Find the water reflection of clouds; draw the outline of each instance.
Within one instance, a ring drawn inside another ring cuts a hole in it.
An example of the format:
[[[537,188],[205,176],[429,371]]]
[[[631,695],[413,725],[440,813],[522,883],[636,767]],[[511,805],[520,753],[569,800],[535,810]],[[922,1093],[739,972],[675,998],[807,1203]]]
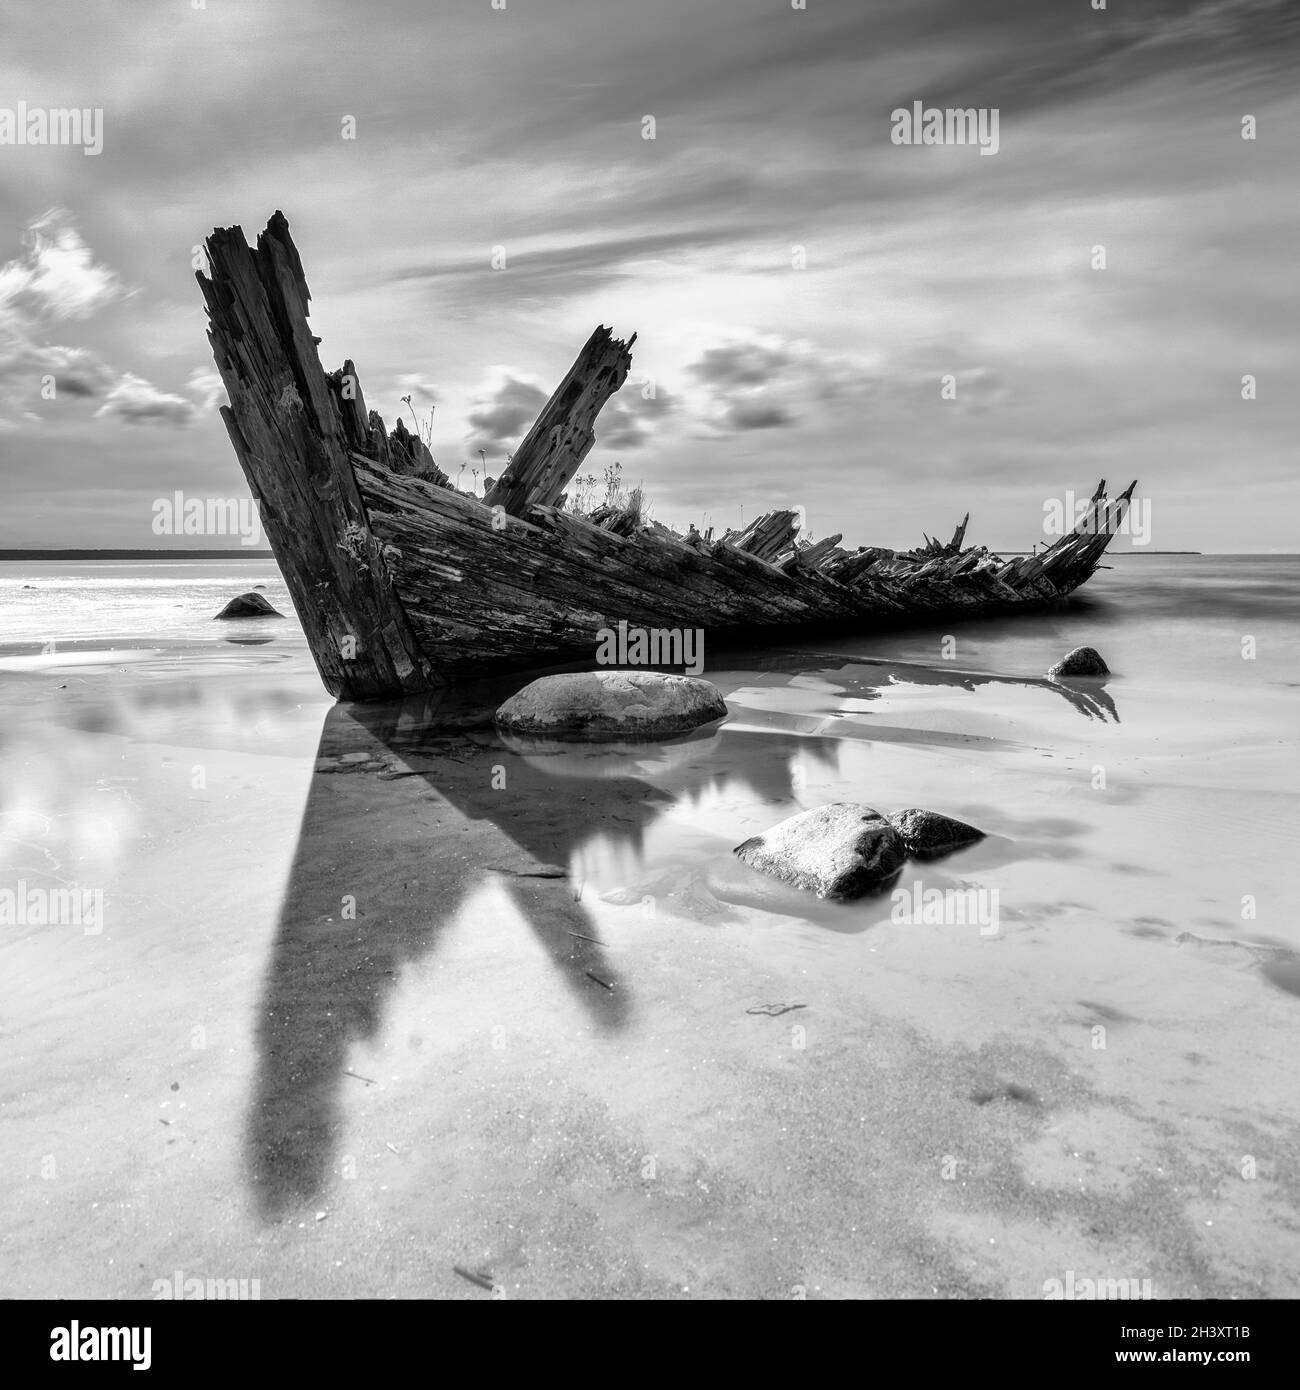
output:
[[[223,754],[265,752],[268,745],[283,747],[293,734],[319,720],[320,703],[304,706],[300,690],[216,679],[176,679],[174,667],[169,680],[141,683],[132,678],[107,687],[69,680],[66,688],[26,685],[10,691],[5,723],[0,732],[0,872],[10,878],[26,873],[36,886],[111,885],[125,867],[132,844],[142,836],[157,833],[157,816],[190,781],[192,763],[206,763],[210,772]],[[125,772],[123,741],[182,749],[183,757],[133,758]]]

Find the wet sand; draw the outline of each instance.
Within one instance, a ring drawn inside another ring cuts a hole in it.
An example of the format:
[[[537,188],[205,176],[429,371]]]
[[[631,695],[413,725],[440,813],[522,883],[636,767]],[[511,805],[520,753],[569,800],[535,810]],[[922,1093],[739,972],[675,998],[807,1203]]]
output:
[[[172,1276],[258,1280],[261,1297],[493,1297],[452,1270],[482,1271],[505,1297],[1040,1297],[1053,1278],[1151,1279],[1156,1297],[1295,1296],[1300,1290],[1300,1098],[1295,1089],[1300,929],[1281,909],[1296,791],[1285,692],[1189,688],[1181,705],[1138,668],[1086,696],[983,669],[927,660],[923,638],[882,664],[777,655],[707,672],[729,699],[730,720],[708,737],[643,749],[506,747],[490,730],[431,728],[428,708],[331,709],[300,653],[185,665],[160,656],[11,671],[1,764],[7,879],[104,885],[105,929],[6,926],[0,1295],[141,1297]],[[937,864],[910,864],[899,886],[997,889],[999,927],[894,921],[888,897],[841,907],[810,902],[738,865],[730,847],[800,808],[839,799],[936,809],[981,826],[991,838]],[[1207,746],[1205,701],[1233,711],[1232,733]],[[1241,894],[1258,898],[1259,919],[1242,921]]]

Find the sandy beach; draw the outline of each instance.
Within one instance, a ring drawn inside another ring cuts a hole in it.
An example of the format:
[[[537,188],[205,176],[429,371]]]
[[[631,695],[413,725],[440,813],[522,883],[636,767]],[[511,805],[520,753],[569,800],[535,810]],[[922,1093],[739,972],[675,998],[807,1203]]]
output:
[[[6,925],[1,1295],[143,1298],[180,1270],[186,1278],[253,1280],[259,1297],[494,1297],[453,1270],[458,1265],[509,1298],[1045,1297],[1055,1279],[1150,1279],[1154,1297],[1294,1297],[1300,1290],[1300,1197],[1290,1159],[1300,1145],[1300,1104],[1294,1086],[1300,934],[1282,896],[1296,809],[1292,653],[1266,671],[1239,658],[1240,613],[1203,605],[1194,658],[1178,621],[1127,621],[1116,601],[1140,560],[1099,578],[1092,607],[961,631],[955,661],[938,659],[939,633],[894,634],[850,649],[717,654],[704,673],[727,696],[729,720],[705,737],[642,747],[513,745],[446,706],[331,707],[290,624],[176,649],[134,641],[7,656],[0,665],[5,881],[103,887],[102,927]],[[898,888],[919,904],[926,890],[997,892],[997,926],[900,919],[897,899],[821,904],[746,869],[730,848],[798,809],[836,800],[932,808],[982,827],[988,839],[936,864],[909,863]],[[1061,651],[1099,632],[1116,677],[1085,699],[1040,678]]]

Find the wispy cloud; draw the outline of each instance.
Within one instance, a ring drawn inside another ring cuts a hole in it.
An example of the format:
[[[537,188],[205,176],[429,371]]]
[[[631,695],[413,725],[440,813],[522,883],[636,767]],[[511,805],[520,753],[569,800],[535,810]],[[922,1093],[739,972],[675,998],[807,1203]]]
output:
[[[596,425],[599,441],[606,449],[637,450],[644,448],[654,440],[666,418],[677,409],[677,398],[651,381],[639,386],[631,381],[607,403]]]
[[[519,378],[506,369],[499,369],[491,383],[483,389],[468,415],[468,429],[466,437],[473,449],[483,448],[488,450],[513,449],[549,398],[549,393],[536,384]]]
[[[39,428],[44,418],[35,407],[40,403],[100,401],[93,417],[137,424],[189,425],[196,416],[196,406],[192,400],[160,390],[142,376],[116,370],[90,348],[40,341],[54,331],[75,333],[81,323],[132,294],[116,271],[96,259],[68,211],[56,207],[36,219],[24,233],[22,254],[0,267],[0,381],[10,430],[20,421]],[[216,374],[197,370],[191,376],[202,400],[208,400]]]
[[[178,395],[159,390],[146,380],[126,372],[108,392],[95,414],[97,418],[115,418],[131,424],[160,424],[183,428],[192,423],[197,412],[194,402]]]
[[[755,338],[735,338],[705,349],[685,370],[699,391],[692,399],[698,421],[722,433],[773,429],[798,424],[808,412],[823,412],[829,403],[862,400],[886,380],[881,371],[865,361],[825,351],[809,340],[791,340],[772,333]]]
[[[196,401],[201,410],[209,411],[226,400],[226,392],[220,375],[214,370],[202,368],[195,368],[188,377],[185,389]]]
[[[437,385],[426,380],[417,373],[402,373],[397,378],[397,386],[402,395],[409,395],[415,404],[431,407],[435,405],[440,397]]]
[[[84,318],[126,294],[117,273],[96,261],[89,247],[84,243],[67,210],[56,208],[46,212],[29,226],[23,236],[24,254],[0,267],[0,314],[29,323],[51,323]]]

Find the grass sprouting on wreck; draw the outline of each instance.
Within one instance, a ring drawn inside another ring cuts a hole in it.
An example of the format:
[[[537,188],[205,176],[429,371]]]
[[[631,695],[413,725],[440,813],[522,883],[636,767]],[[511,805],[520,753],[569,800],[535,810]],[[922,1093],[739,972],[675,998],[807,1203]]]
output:
[[[460,490],[437,465],[424,439],[368,410],[353,362],[327,375],[306,319],[310,294],[286,220],[278,211],[250,249],[239,226],[216,230],[207,241],[211,274],[197,273],[207,303],[210,341],[230,402],[221,412],[327,689],[341,700],[381,700],[436,687],[451,678],[533,667],[595,655],[600,631],[624,622],[651,628],[699,627],[720,638],[815,625],[862,632],[889,622],[954,618],[1042,605],[1065,597],[1091,575],[1122,520],[1136,483],[1110,501],[1101,483],[1077,526],[1038,554],[1005,559],[980,546],[964,547],[966,519],[950,538],[903,553],[876,547],[842,548],[839,534],[813,542],[800,537],[797,513],[778,509],[720,537],[692,526],[684,535],[647,517],[640,491],[609,490],[607,500],[584,515],[565,507],[566,491],[594,442],[594,420],[627,377],[636,334],[624,343],[602,325],[595,330],[503,470],[479,496]]]

